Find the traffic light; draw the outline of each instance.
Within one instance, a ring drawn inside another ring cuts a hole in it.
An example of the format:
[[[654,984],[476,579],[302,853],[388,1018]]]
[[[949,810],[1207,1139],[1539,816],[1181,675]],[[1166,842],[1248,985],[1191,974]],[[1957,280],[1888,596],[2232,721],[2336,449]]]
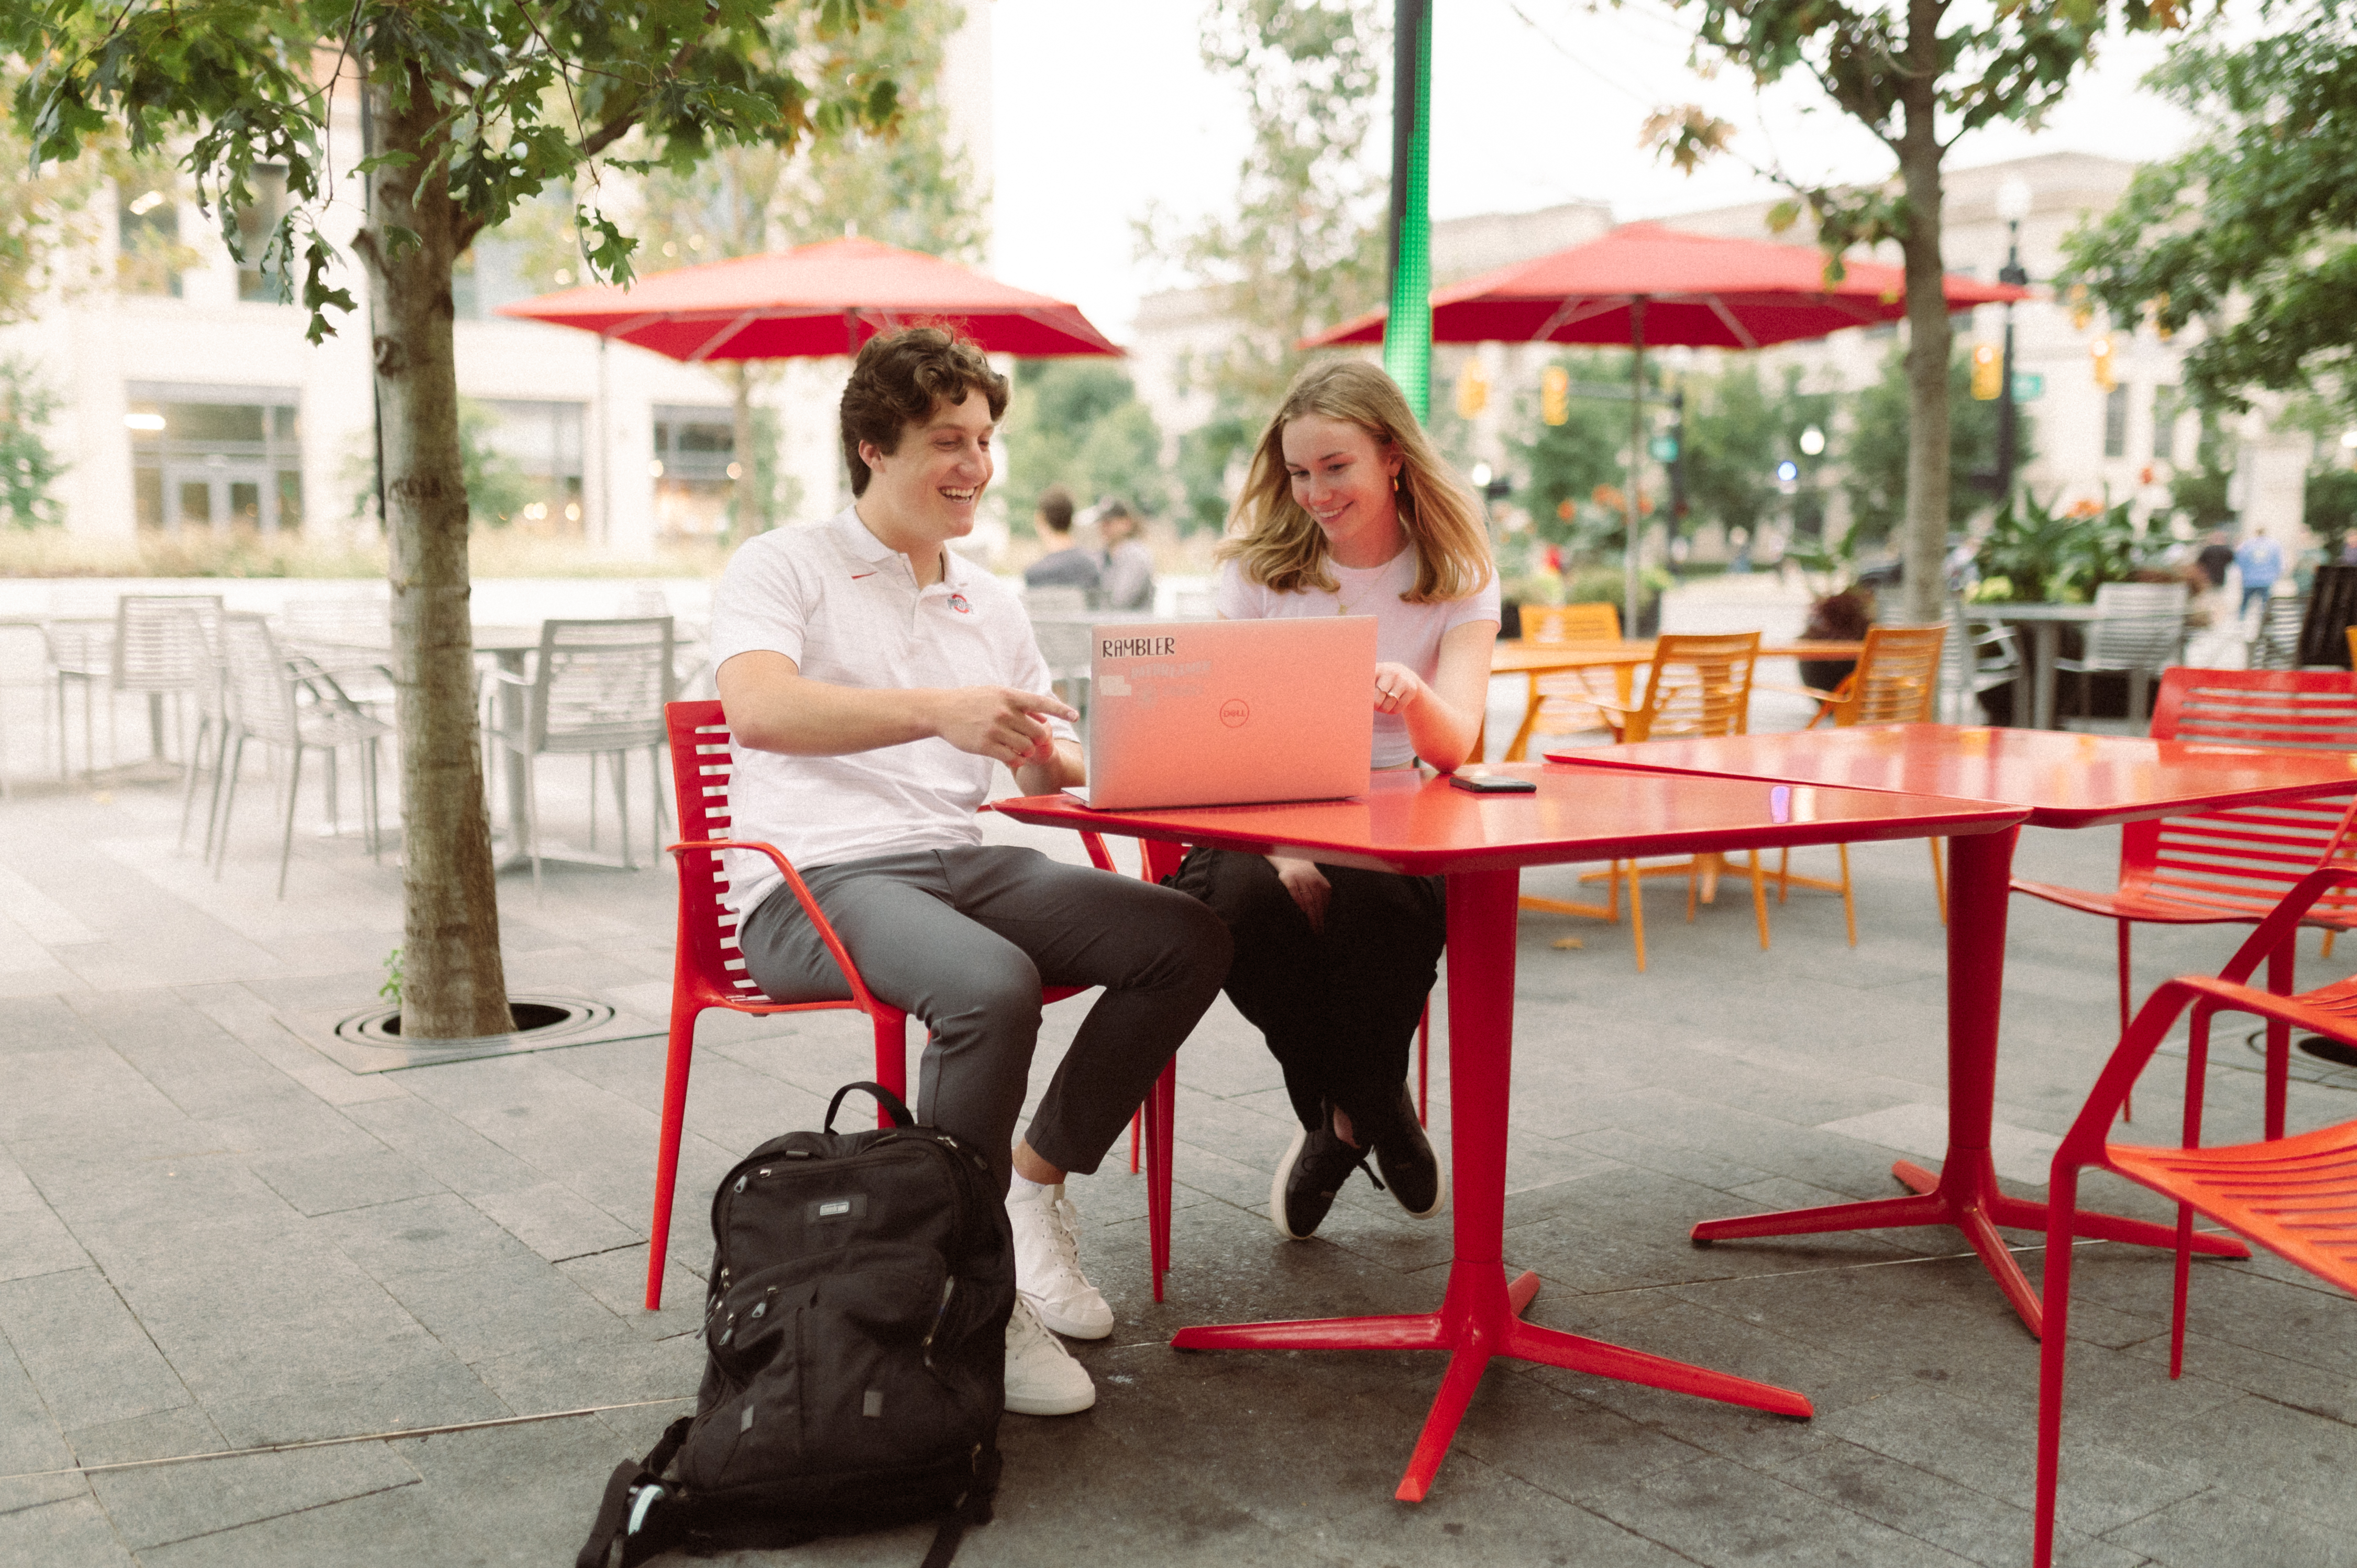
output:
[[[1487,381],[1477,360],[1469,358],[1460,368],[1455,385],[1455,405],[1459,417],[1469,420],[1475,418],[1486,406],[1489,390]]]
[[[2100,336],[2092,340],[2090,347],[2093,373],[2096,387],[2108,393],[2115,388],[2116,380],[2114,362],[2114,343],[2108,336]]]
[[[1551,426],[1562,426],[1568,422],[1570,381],[1569,372],[1561,365],[1549,365],[1543,370],[1541,380],[1542,402],[1542,417],[1544,424]]]
[[[1971,392],[1975,401],[1996,401],[2002,394],[2003,367],[2001,351],[1994,345],[1984,343],[1975,345],[1972,355]]]

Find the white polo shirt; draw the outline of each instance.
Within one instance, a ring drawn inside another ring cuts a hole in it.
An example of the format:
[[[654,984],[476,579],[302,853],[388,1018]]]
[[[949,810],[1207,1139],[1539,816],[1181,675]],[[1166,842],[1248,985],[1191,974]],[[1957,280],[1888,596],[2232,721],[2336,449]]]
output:
[[[949,550],[943,580],[920,591],[906,559],[880,542],[848,507],[823,524],[778,530],[755,537],[734,554],[714,601],[711,638],[716,668],[741,652],[773,651],[791,659],[804,678],[836,685],[880,690],[997,685],[1048,693],[1051,678],[1018,596],[1010,587]],[[732,745],[731,837],[774,843],[800,870],[881,854],[978,843],[977,809],[987,796],[994,764],[936,737],[849,755],[823,757],[783,756]],[[726,852],[731,907],[743,915],[783,882],[769,858],[748,852]],[[1049,725],[1058,739],[1074,739],[1071,725],[1057,718]]]

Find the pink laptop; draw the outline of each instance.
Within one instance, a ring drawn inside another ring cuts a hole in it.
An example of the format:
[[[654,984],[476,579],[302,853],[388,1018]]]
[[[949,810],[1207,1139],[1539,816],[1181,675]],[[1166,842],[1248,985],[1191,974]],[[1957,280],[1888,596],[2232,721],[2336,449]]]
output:
[[[1363,792],[1371,767],[1376,623],[1372,616],[1326,618],[1110,624],[1092,628],[1092,682],[1087,720],[1088,786],[1069,792],[1095,808],[1114,810],[1338,799]]]

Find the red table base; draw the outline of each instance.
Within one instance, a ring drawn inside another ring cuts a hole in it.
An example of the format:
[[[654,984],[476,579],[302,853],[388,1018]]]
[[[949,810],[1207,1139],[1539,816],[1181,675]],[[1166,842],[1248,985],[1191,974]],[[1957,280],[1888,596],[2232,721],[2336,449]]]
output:
[[[1173,1338],[1176,1349],[1341,1349],[1448,1350],[1451,1361],[1395,1495],[1400,1500],[1423,1501],[1484,1370],[1493,1357],[1501,1355],[1801,1418],[1813,1415],[1811,1402],[1796,1392],[1522,1321],[1520,1316],[1538,1292],[1539,1276],[1528,1271],[1507,1283],[1501,1267],[1458,1262],[1453,1264],[1443,1307],[1434,1313],[1184,1328]]]
[[[1346,1349],[1448,1350],[1452,1359],[1395,1496],[1409,1502],[1424,1499],[1489,1360],[1501,1355],[1797,1417],[1813,1415],[1811,1402],[1795,1392],[1521,1321],[1539,1285],[1538,1275],[1525,1272],[1508,1283],[1501,1258],[1509,1092],[1517,872],[1509,870],[1451,874],[1448,878],[1449,1000],[1455,1252],[1443,1304],[1436,1313],[1190,1327],[1172,1338],[1177,1349]]]
[[[1949,929],[1949,1148],[1938,1176],[1903,1160],[1892,1169],[1915,1196],[1857,1202],[1704,1222],[1690,1233],[1695,1241],[1920,1226],[1950,1226],[1962,1231],[2026,1326],[2036,1335],[2043,1326],[2040,1296],[1996,1230],[1998,1226],[2046,1232],[2049,1205],[2007,1196],[1998,1189],[1991,1155],[1997,1036],[2011,860],[2018,830],[1952,840],[1951,912]],[[2073,1214],[2072,1233],[2087,1238],[2174,1249],[2175,1229],[2083,1209]],[[2195,1234],[2194,1251],[2214,1256],[2248,1257],[2248,1249],[2232,1237]]]

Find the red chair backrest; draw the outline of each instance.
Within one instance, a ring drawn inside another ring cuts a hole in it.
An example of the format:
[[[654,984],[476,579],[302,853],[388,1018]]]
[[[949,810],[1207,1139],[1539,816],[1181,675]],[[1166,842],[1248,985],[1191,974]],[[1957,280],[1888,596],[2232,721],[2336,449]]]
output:
[[[747,973],[736,940],[737,917],[724,900],[729,879],[717,854],[705,850],[680,850],[679,951],[710,1000],[759,1005],[770,1003]],[[729,733],[721,703],[716,700],[673,702],[665,709],[681,838],[688,843],[727,839],[730,835],[729,782],[732,765]]]
[[[2188,904],[2272,908],[2301,876],[2332,855],[2347,858],[2350,818],[2357,795],[2343,793],[2291,803],[2235,808],[2126,824],[2123,830],[2121,886]],[[2348,671],[2217,670],[2173,667],[2164,672],[2151,725],[2152,737],[2228,746],[2357,753],[2357,674]],[[2357,888],[2335,887],[2319,898],[2311,913],[2332,925],[2357,924]]]

